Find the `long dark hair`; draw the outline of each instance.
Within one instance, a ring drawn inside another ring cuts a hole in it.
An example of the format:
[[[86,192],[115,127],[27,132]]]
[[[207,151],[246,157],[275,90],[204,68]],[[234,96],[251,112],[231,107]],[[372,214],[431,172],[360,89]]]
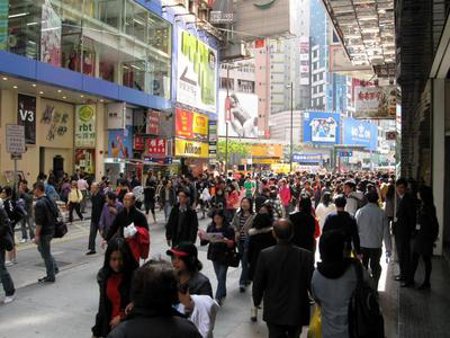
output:
[[[428,207],[433,207],[434,209],[434,201],[432,188],[428,186],[423,185],[419,187],[418,191],[420,195],[420,198],[422,202],[423,206]]]
[[[106,249],[105,255],[104,264],[102,269],[106,277],[108,277],[115,273],[110,266],[110,261],[112,253],[118,251],[122,254],[123,265],[121,273],[125,276],[131,277],[135,269],[139,267],[138,263],[133,257],[128,245],[123,238],[114,238],[108,242],[107,251]]]
[[[253,211],[253,203],[252,199],[248,197],[244,197],[244,199],[243,197],[240,203],[241,206],[243,204],[241,203],[245,200],[247,200],[249,203],[250,204],[249,213],[251,214],[255,213]],[[241,207],[241,209],[241,214],[243,211]]]
[[[326,207],[328,207],[332,201],[331,193],[327,191],[325,192],[324,193],[322,197],[322,204]]]

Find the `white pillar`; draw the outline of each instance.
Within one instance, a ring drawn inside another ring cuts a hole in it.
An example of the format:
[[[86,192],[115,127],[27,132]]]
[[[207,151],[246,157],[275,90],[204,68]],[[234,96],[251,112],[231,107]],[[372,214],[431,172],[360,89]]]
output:
[[[432,180],[433,192],[439,226],[439,238],[435,249],[433,254],[442,255],[443,245],[444,212],[444,202],[445,156],[445,79],[434,79],[433,82],[432,93],[433,97],[432,110],[432,162]]]

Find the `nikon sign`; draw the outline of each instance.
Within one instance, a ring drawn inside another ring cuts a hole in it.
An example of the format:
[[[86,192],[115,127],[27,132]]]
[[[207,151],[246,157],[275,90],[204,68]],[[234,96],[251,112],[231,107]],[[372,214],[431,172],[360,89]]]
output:
[[[189,141],[181,139],[175,139],[175,156],[179,157],[192,158],[208,158],[209,154],[209,150],[208,143],[199,142],[193,141]]]

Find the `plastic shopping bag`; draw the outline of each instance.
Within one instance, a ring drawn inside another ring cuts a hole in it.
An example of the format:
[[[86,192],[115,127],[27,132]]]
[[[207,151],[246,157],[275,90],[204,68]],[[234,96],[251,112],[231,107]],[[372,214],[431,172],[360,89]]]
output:
[[[321,311],[320,306],[316,304],[314,307],[313,313],[310,321],[307,338],[322,338],[322,330],[321,315]]]

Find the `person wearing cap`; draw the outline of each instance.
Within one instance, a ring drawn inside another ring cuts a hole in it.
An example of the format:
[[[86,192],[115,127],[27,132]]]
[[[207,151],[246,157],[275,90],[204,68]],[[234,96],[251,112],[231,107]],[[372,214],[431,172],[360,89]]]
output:
[[[179,203],[172,208],[166,227],[166,238],[168,246],[174,247],[183,242],[188,242],[195,243],[198,229],[198,220],[196,211],[191,206],[189,202],[190,194],[185,188],[178,193]]]
[[[381,275],[382,267],[381,269],[380,261],[382,253],[382,244],[384,239],[386,250],[386,256],[389,258],[392,250],[391,243],[391,239],[389,231],[389,223],[384,213],[378,205],[378,195],[376,191],[370,191],[365,196],[368,201],[367,204],[356,212],[355,218],[357,222],[361,246],[362,260],[363,265],[367,269],[370,263],[370,270],[376,287],[378,286],[378,282]]]
[[[345,236],[346,240],[346,252],[349,257],[353,250],[356,254],[356,255],[361,256],[360,240],[359,236],[358,229],[355,218],[346,211],[345,212],[346,201],[347,201],[344,195],[338,195],[335,199],[334,203],[336,208],[336,212],[329,214],[326,219],[323,228],[323,233],[332,230],[338,230],[343,232]]]
[[[166,251],[166,254],[171,257],[172,264],[178,276],[180,286],[181,286],[188,291],[190,295],[207,295],[212,297],[212,288],[209,280],[205,275],[200,272],[203,267],[202,263],[198,260],[198,252],[196,246],[189,242],[183,242]]]
[[[350,180],[345,181],[343,188],[344,193],[346,198],[346,202],[345,211],[346,211],[353,216],[354,216],[356,212],[364,203],[364,196],[362,192],[356,191],[356,182],[352,179],[348,179]]]

